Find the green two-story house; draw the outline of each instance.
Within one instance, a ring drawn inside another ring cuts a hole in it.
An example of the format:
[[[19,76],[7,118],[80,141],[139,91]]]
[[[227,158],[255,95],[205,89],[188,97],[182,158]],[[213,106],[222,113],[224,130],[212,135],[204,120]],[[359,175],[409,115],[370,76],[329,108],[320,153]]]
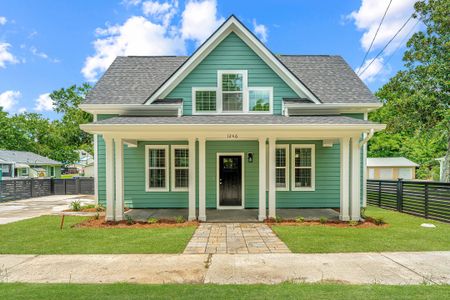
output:
[[[360,205],[365,205],[364,170],[365,144],[375,131],[384,129],[384,125],[367,121],[367,113],[381,105],[348,65],[340,56],[290,55],[275,55],[235,17],[231,16],[190,56],[143,56],[117,57],[89,94],[81,108],[95,115],[94,123],[82,125],[82,129],[95,135],[95,154],[96,190],[99,203],[106,204],[106,220],[123,220],[125,206],[132,208],[184,208],[189,210],[189,219],[208,220],[208,209],[257,209],[259,220],[277,216],[276,208],[340,208],[340,220],[360,220]]]

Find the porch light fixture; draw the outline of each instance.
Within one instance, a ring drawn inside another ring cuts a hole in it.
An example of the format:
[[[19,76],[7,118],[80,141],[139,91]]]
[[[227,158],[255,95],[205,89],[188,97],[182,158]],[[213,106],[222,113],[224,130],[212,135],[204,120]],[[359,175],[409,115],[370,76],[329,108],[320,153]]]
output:
[[[253,163],[253,153],[251,152],[250,151],[247,155],[248,164],[249,163]]]

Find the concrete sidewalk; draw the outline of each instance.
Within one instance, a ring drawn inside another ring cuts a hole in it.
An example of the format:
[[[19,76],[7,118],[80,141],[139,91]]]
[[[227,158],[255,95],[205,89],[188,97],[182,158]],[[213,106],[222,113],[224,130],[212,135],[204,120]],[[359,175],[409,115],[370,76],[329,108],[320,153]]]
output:
[[[201,254],[121,255],[0,255],[0,282],[72,283],[113,283],[118,282],[141,283],[204,283],[227,284],[247,284],[258,283],[273,284],[287,281],[315,283],[326,282],[337,282],[349,284],[390,284],[394,285],[411,284],[450,284],[450,252],[397,252],[393,253],[348,253],[326,254]]]

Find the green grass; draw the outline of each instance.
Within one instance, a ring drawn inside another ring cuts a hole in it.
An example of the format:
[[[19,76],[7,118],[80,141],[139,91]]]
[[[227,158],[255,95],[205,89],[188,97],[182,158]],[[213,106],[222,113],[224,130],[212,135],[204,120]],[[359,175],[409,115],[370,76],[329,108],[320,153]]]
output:
[[[183,227],[161,228],[73,228],[69,226],[81,222],[85,217],[66,216],[63,230],[59,229],[61,217],[55,216],[43,216],[40,217],[4,225],[0,225],[0,254],[116,254],[139,253],[181,253],[191,237],[196,227],[195,226]]]
[[[275,285],[176,285],[171,284],[165,285],[106,284],[98,285],[58,284],[0,284],[0,293],[3,299],[92,299],[100,300],[105,299],[224,299],[347,299],[362,299],[366,300],[375,299],[379,300],[386,299],[446,299],[450,292],[450,286],[444,285],[425,286],[421,285],[411,286],[359,285],[319,284],[300,284],[287,283]]]
[[[287,245],[291,251],[303,253],[359,252],[396,251],[427,251],[450,250],[450,224],[434,221],[412,216],[405,214],[373,207],[369,207],[366,212],[367,215],[373,217],[382,217],[390,225],[386,227],[360,228],[355,227],[343,228],[320,226],[287,226],[275,225],[272,227],[275,232]],[[424,228],[419,225],[423,223],[432,223],[436,225],[436,228]]]

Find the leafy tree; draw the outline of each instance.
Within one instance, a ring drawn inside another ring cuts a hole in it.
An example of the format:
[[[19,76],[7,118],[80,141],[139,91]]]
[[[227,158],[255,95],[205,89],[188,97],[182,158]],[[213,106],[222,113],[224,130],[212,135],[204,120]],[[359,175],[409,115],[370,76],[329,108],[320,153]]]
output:
[[[450,43],[450,19],[448,15],[450,8],[450,0],[428,0],[415,3],[415,17],[420,19],[425,25],[425,29],[414,34],[407,43],[407,49],[404,54],[405,70],[400,71],[385,85],[377,92],[377,96],[381,98],[385,106],[370,116],[372,120],[386,122],[388,126],[386,132],[378,134],[369,146],[369,154],[375,156],[391,156],[403,154],[423,165],[417,174],[422,178],[430,178],[433,170],[437,164],[434,159],[445,155],[444,171],[446,181],[450,181],[449,167],[450,151]],[[387,141],[391,137],[392,141]]]

